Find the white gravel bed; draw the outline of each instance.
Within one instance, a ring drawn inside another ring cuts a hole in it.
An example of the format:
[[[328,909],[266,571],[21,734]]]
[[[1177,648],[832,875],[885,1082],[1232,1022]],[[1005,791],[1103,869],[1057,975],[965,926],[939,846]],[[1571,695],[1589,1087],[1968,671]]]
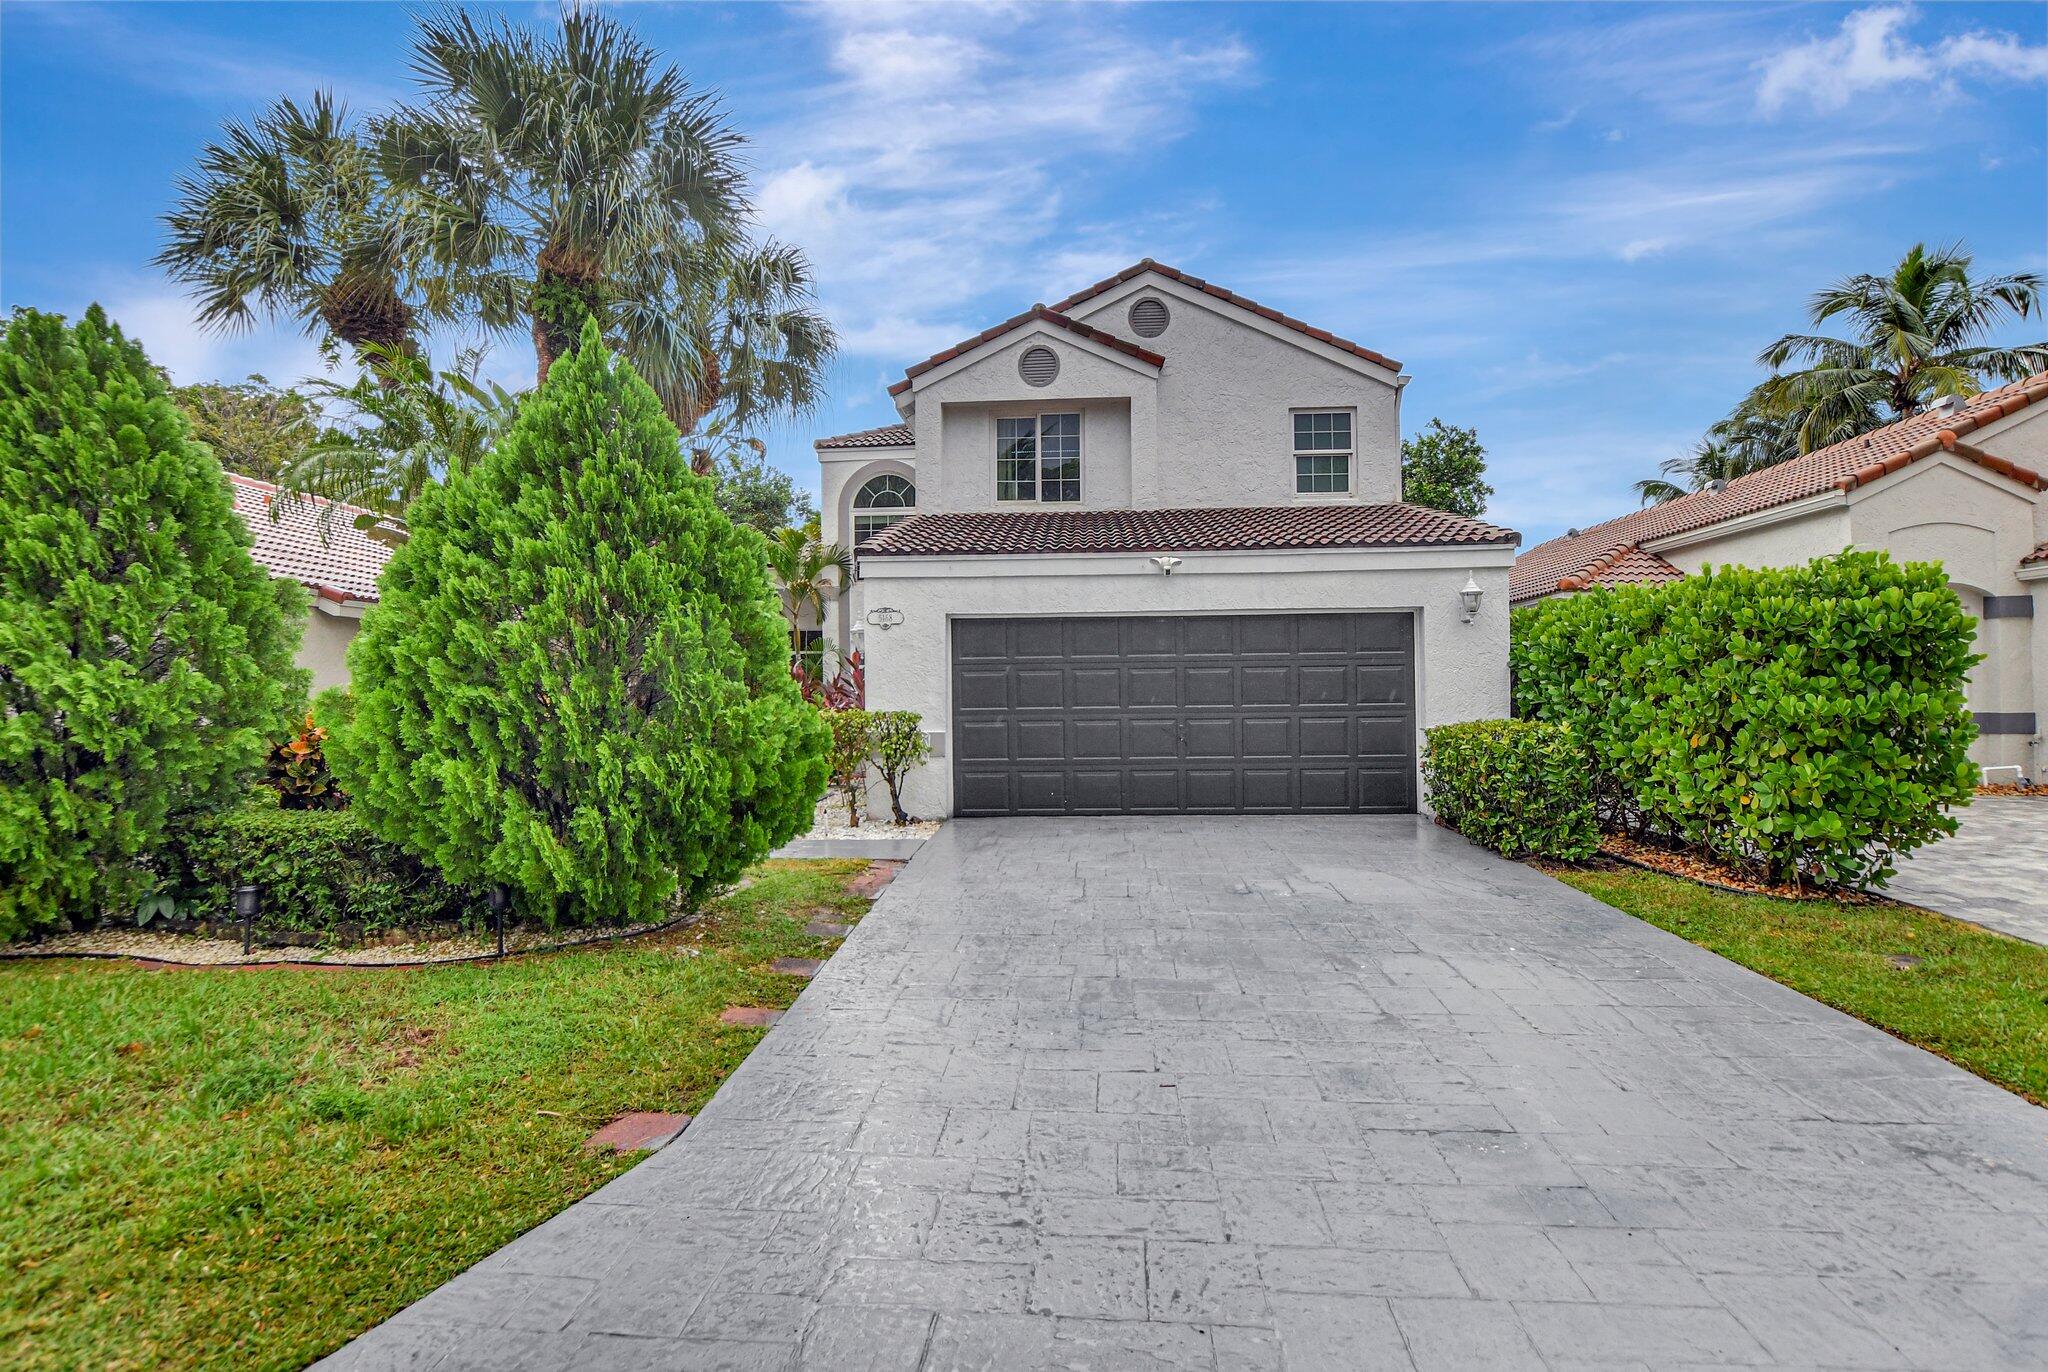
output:
[[[878,810],[863,812],[863,823],[856,827],[848,822],[844,795],[830,794],[817,805],[811,830],[801,837],[814,840],[855,839],[926,839],[937,833],[943,821],[935,820],[914,820],[904,825],[897,825],[890,820],[885,797]]]

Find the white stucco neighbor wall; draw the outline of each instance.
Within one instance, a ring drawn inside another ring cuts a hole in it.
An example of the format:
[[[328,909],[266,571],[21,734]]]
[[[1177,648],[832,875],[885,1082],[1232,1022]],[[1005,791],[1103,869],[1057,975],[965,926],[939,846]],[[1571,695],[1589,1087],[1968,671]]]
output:
[[[1800,565],[1814,558],[1839,553],[1853,542],[1849,513],[1845,504],[1838,503],[1802,516],[1729,531],[1701,541],[1668,546],[1655,540],[1648,545],[1689,577],[1709,565],[1759,567]]]
[[[1135,503],[1141,507],[1283,505],[1306,500],[1329,502],[1332,496],[1299,497],[1295,490],[1291,412],[1298,409],[1351,409],[1354,413],[1353,501],[1372,503],[1399,501],[1400,387],[1395,374],[1279,325],[1254,318],[1168,279],[1145,274],[1075,308],[1075,317],[1126,338],[1135,337],[1126,317],[1132,302],[1149,295],[1167,304],[1171,321],[1162,335],[1137,341],[1167,359],[1158,380],[1159,442],[1154,453],[1138,452],[1134,477]]]
[[[1385,610],[1412,610],[1417,620],[1417,720],[1420,728],[1467,719],[1505,717],[1509,711],[1507,595],[1512,548],[1331,550],[1281,553],[1187,552],[1173,576],[1162,575],[1146,555],[1054,555],[1030,557],[908,557],[863,559],[862,591],[868,608],[887,606],[901,612],[902,623],[886,631],[866,630],[867,689],[869,708],[917,711],[942,754],[911,777],[905,807],[926,817],[952,814],[951,619],[995,616],[1234,613]],[[1459,592],[1471,575],[1486,593],[1475,622],[1463,624]]]

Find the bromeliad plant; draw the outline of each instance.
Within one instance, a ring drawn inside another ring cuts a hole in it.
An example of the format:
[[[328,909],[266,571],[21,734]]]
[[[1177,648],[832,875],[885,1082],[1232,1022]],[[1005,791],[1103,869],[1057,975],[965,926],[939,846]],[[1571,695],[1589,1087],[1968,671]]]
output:
[[[1722,568],[1660,587],[1629,587],[1549,600],[1515,612],[1510,650],[1516,715],[1569,726],[1587,749],[1602,819],[1640,834],[1699,849],[1726,863],[1759,868],[1773,882],[1815,881],[1830,885],[1884,884],[1897,857],[1956,829],[1948,808],[1969,802],[1975,777],[1967,753],[1977,731],[1964,696],[1975,628],[1937,563],[1895,564],[1882,552],[1851,552],[1790,569]]]

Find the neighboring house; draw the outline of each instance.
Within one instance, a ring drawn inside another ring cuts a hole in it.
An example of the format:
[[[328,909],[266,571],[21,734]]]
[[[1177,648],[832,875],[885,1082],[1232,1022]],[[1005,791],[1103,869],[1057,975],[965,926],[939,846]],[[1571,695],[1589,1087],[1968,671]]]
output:
[[[280,497],[278,486],[229,472],[235,508],[253,534],[252,558],[275,578],[295,580],[309,588],[311,606],[296,662],[311,672],[313,692],[350,683],[344,655],[366,608],[377,600],[377,578],[393,551],[357,530],[353,520],[364,511],[314,498]]]
[[[1516,560],[1513,580],[1515,604],[1600,586],[1675,580],[1710,565],[1794,565],[1849,548],[1882,549],[1901,561],[1940,561],[1969,612],[1979,619],[1977,648],[1986,658],[1973,672],[1968,692],[1982,735],[1971,756],[1982,766],[2023,768],[2030,778],[2042,776],[2041,726],[2048,713],[2048,476],[2048,373],[1959,401],[1953,401],[1859,437],[1783,462],[1711,490],[1697,492],[1537,545]]]
[[[827,616],[839,645],[864,650],[869,707],[919,711],[936,750],[910,783],[907,808],[928,815],[1154,812],[1397,812],[1417,809],[1419,728],[1507,713],[1507,592],[1516,534],[1483,522],[1400,504],[1399,401],[1406,378],[1389,358],[1148,259],[1051,307],[1039,305],[913,366],[892,390],[901,424],[819,440],[825,538],[857,546],[858,578]]]

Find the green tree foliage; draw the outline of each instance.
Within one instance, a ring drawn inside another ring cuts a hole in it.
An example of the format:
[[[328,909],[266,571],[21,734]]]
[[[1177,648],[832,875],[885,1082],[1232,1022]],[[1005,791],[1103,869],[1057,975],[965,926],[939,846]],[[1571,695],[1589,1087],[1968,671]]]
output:
[[[1485,451],[1473,429],[1449,425],[1433,417],[1427,428],[1402,443],[1402,497],[1405,502],[1468,517],[1481,515],[1493,488],[1484,481]]]
[[[93,916],[135,898],[148,885],[142,864],[160,844],[171,815],[220,801],[263,759],[268,741],[303,703],[306,677],[292,664],[304,611],[303,590],[268,578],[254,563],[217,462],[199,443],[145,356],[94,307],[75,325],[36,311],[17,312],[0,343],[0,938]]]
[[[706,418],[721,417],[743,432],[769,416],[804,412],[816,402],[835,344],[832,330],[812,300],[810,266],[800,251],[748,238],[749,203],[741,136],[727,123],[714,94],[698,90],[623,23],[595,9],[572,7],[545,33],[451,9],[422,18],[411,63],[427,98],[392,118],[380,146],[396,180],[430,202],[473,208],[475,230],[445,238],[443,258],[468,307],[488,326],[524,325],[533,339],[539,376],[573,345],[589,317],[656,390],[680,432],[694,434]]]
[[[697,441],[692,443],[692,469],[715,480],[715,497],[721,509],[734,521],[771,537],[784,528],[801,528],[817,520],[817,511],[808,493],[799,490],[791,477],[767,464],[765,444],[756,438],[742,438],[731,442]]]
[[[652,389],[603,346],[593,321],[575,352],[559,361],[506,434],[477,465],[426,491],[410,512],[411,539],[396,552],[351,651],[353,720],[329,719],[328,757],[355,810],[373,830],[429,860],[453,883],[504,882],[539,919],[576,923],[654,918],[677,891],[692,904],[808,824],[826,778],[827,728],[798,694],[759,536],[735,526],[715,508],[709,482],[694,475]]]
[[[871,713],[870,760],[882,779],[889,795],[893,818],[900,825],[911,822],[901,803],[901,786],[909,771],[925,762],[930,756],[930,746],[922,727],[921,715],[911,711],[883,711]]]
[[[1966,753],[1977,732],[1964,698],[1975,628],[1937,563],[1895,564],[1883,553],[1853,552],[1783,569],[1721,568],[1658,587],[1627,587],[1547,600],[1514,612],[1510,644],[1516,715],[1569,726],[1585,744],[1594,770],[1595,798],[1605,821],[1763,870],[1773,880],[1880,885],[1893,871],[1893,858],[1955,829],[1947,808],[1969,801],[1975,775]]]
[[[1601,838],[1593,801],[1592,776],[1584,748],[1565,726],[1527,720],[1482,720],[1440,726],[1427,731],[1422,771],[1431,806],[1438,818],[1473,841],[1510,857],[1539,855],[1573,862],[1596,852]]]
[[[788,625],[792,653],[800,647],[800,623],[806,611],[822,626],[826,604],[837,597],[852,578],[853,556],[839,545],[820,542],[815,528],[778,530],[768,541],[768,561]]]
[[[1759,360],[1774,371],[1737,410],[1792,423],[1800,451],[1810,451],[1915,414],[1937,397],[1977,395],[1990,382],[2015,380],[2048,368],[2048,341],[2011,347],[1985,345],[1982,338],[2002,323],[2039,314],[2043,278],[2032,272],[1972,279],[1973,257],[1959,244],[1931,250],[1917,243],[1889,273],[1853,275],[1815,294],[1808,306],[1809,321],[1816,329],[1837,322],[1849,325],[1847,336],[1788,333],[1763,351]],[[1788,371],[1784,368],[1795,361],[1807,365]]]
[[[873,749],[874,715],[863,708],[846,708],[822,712],[830,732],[829,771],[831,787],[845,797],[849,824],[858,825],[868,763]]]
[[[1797,455],[1797,428],[1745,410],[1713,425],[1691,454],[1661,463],[1662,478],[1651,478],[1636,482],[1635,490],[1645,504],[1659,504],[1719,484],[1725,484]]]
[[[308,445],[321,436],[320,415],[308,397],[295,390],[273,387],[261,375],[252,375],[239,384],[203,383],[174,388],[170,393],[187,418],[195,438],[207,444],[224,470],[273,483],[302,456]]]

